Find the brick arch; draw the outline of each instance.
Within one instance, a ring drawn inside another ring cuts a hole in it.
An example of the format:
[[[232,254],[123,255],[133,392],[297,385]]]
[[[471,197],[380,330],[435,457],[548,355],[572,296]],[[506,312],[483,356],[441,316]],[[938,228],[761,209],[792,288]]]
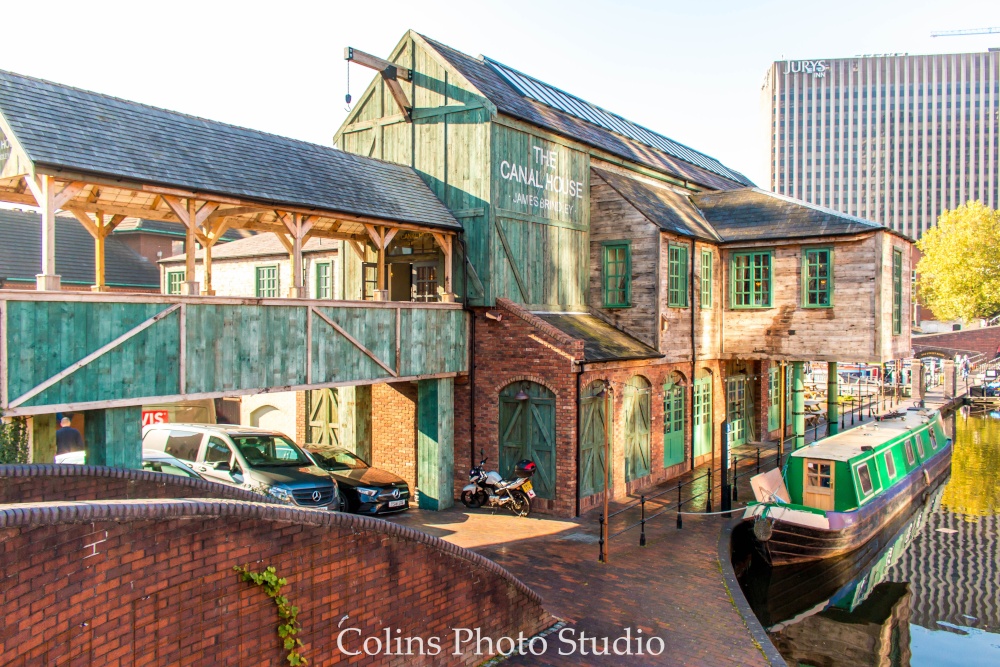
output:
[[[274,606],[257,588],[239,581],[232,567],[247,564],[256,571],[272,565],[289,583],[282,593],[298,608],[304,656],[316,667],[341,663],[335,624],[345,614],[365,638],[398,628],[403,636],[447,637],[453,627],[470,627],[466,600],[475,599],[492,613],[476,621],[485,637],[532,635],[552,624],[537,595],[500,566],[472,552],[411,529],[367,517],[240,501],[178,499],[57,504],[25,504],[0,509],[4,549],[0,550],[0,567],[8,575],[0,584],[4,599],[23,610],[45,607],[39,614],[10,614],[0,617],[0,632],[6,637],[33,637],[41,641],[9,641],[0,646],[0,664],[52,664],[71,653],[85,667],[115,663],[122,655],[137,663],[257,665],[286,663],[276,631],[277,617]],[[463,656],[444,652],[434,664],[461,665],[480,662],[474,641]],[[364,568],[366,575],[345,586],[341,581],[344,572]],[[37,567],[40,544],[45,544],[45,568]],[[44,615],[45,631],[37,632]]]
[[[553,393],[557,400],[561,398],[559,392],[553,387],[551,383],[538,376],[530,375],[520,374],[511,376],[504,381],[494,386],[493,391],[493,395],[498,395],[505,388],[511,384],[522,381],[531,381],[544,387]]]

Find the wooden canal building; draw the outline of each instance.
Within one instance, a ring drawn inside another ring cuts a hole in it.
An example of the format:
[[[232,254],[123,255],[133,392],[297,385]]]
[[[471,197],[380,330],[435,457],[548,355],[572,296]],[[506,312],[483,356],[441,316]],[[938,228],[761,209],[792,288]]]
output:
[[[721,423],[729,419],[734,444],[775,437],[786,412],[796,435],[804,434],[803,362],[884,361],[909,356],[909,240],[884,227],[758,190],[745,177],[707,156],[494,61],[471,57],[409,31],[385,61],[349,49],[348,58],[380,72],[335,137],[337,150],[191,117],[7,73],[0,74],[0,200],[42,208],[42,266],[36,294],[0,292],[0,411],[6,416],[85,410],[91,461],[136,466],[139,405],[150,402],[302,391],[329,398],[301,416],[307,439],[334,437],[357,450],[415,441],[413,468],[423,507],[445,507],[481,448],[506,472],[521,457],[537,461],[538,509],[569,517],[598,503],[607,476],[616,497],[656,482],[719,454]],[[96,289],[104,282],[104,238],[127,216],[184,224],[189,250],[161,296],[60,292],[52,220],[57,209],[71,212],[94,239]],[[211,249],[230,227],[274,235],[288,255],[288,277],[254,283],[252,294],[215,293]],[[308,271],[310,238],[337,241],[337,277],[328,293]],[[603,459],[606,430],[612,442],[611,462]],[[782,409],[782,370],[786,366],[787,407]]]
[[[470,381],[456,386],[455,461],[477,461],[480,448],[506,473],[520,457],[537,461],[538,507],[567,517],[596,505],[603,490],[605,428],[612,438],[611,484],[615,497],[677,474],[720,452],[720,424],[729,419],[734,444],[777,437],[783,414],[801,444],[804,433],[803,361],[826,362],[854,361],[884,362],[909,356],[910,240],[880,225],[756,189],[744,176],[707,156],[489,58],[472,57],[410,31],[384,61],[348,48],[347,58],[379,72],[334,138],[339,149],[411,166],[463,225],[462,249],[455,257],[455,288],[472,308]],[[787,410],[781,410],[781,368],[786,368]]]

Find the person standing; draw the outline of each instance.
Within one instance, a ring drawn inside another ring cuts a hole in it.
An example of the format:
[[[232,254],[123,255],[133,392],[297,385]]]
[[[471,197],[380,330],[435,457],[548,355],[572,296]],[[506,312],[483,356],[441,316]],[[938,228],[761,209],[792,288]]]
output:
[[[60,427],[56,432],[56,455],[83,450],[84,444],[82,436],[78,430],[73,427],[70,418],[64,416],[60,422]]]

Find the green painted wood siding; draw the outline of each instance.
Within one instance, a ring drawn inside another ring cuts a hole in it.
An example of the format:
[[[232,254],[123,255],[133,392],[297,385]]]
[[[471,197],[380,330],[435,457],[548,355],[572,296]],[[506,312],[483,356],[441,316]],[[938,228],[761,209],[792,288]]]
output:
[[[902,334],[902,252],[897,249],[893,249],[892,262],[892,328],[894,336]]]
[[[23,409],[42,406],[202,394],[231,395],[275,387],[292,388],[307,386],[307,317],[312,317],[311,383],[315,385],[392,379],[389,373],[305,306],[184,303],[186,391],[180,388],[180,308],[23,403]],[[174,305],[163,296],[156,302],[47,301],[0,301],[7,319],[8,400],[13,401],[95,351]],[[466,371],[466,316],[459,308],[399,307],[400,354],[399,377],[414,377]],[[396,368],[396,307],[317,307],[318,311],[332,320],[392,369]]]
[[[771,251],[756,251],[754,252],[733,252],[731,259],[731,308],[772,308],[772,270],[773,264]]]
[[[833,251],[829,248],[814,248],[803,250],[803,307],[810,308],[828,308],[833,306]]]
[[[275,298],[279,296],[279,269],[277,265],[272,265],[268,266],[260,266],[256,267],[256,276],[255,295],[259,298]]]
[[[603,305],[607,308],[624,308],[631,306],[631,261],[630,244],[626,241],[617,241],[603,243]]]
[[[670,244],[668,248],[668,307],[688,307],[688,247]]]
[[[710,308],[712,305],[713,253],[709,250],[703,250],[701,254],[701,273],[700,296],[700,308]]]

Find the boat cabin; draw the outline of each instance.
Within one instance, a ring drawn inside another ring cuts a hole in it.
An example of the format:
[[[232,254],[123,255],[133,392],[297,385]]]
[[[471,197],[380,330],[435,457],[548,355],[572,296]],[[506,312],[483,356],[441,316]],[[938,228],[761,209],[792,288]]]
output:
[[[789,457],[785,471],[784,478],[791,504],[824,511],[846,512],[857,509],[905,478],[947,444],[939,412],[908,411],[898,418],[885,420],[841,433],[795,451]]]

